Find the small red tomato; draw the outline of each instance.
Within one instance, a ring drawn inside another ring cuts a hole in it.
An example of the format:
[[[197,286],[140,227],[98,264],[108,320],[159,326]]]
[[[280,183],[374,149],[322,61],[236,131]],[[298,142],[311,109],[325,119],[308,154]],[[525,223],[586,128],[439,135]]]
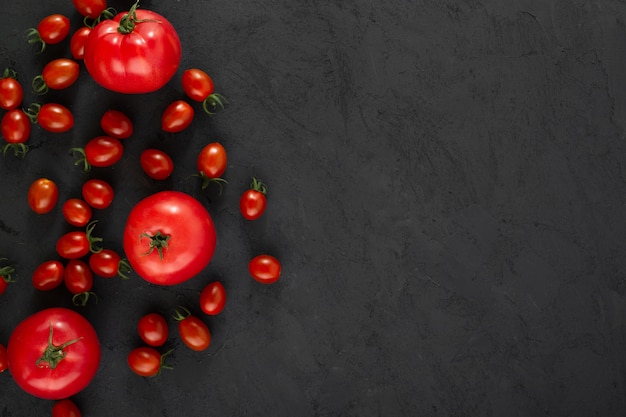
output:
[[[6,346],[4,344],[0,344],[0,373],[1,373],[8,369],[7,350]]]
[[[257,220],[265,211],[267,203],[266,197],[267,189],[266,185],[258,179],[253,178],[250,188],[243,193],[240,199],[240,211],[244,218],[248,220]]]
[[[223,108],[226,100],[223,96],[214,92],[214,83],[211,77],[205,72],[196,68],[184,70],[182,77],[182,83],[183,89],[189,98],[195,101],[203,103],[203,108],[208,115],[213,115],[218,106]]]
[[[197,168],[201,176],[204,178],[205,176],[210,179],[218,178],[223,175],[227,167],[227,156],[226,151],[222,145],[216,141],[205,146],[200,152],[197,159]]]
[[[85,182],[82,187],[82,194],[83,198],[92,208],[99,209],[106,209],[112,202],[114,198],[114,191],[112,186],[104,180],[98,179],[90,179]]]
[[[57,202],[59,191],[55,182],[49,179],[41,178],[36,180],[30,185],[27,198],[30,207],[36,214],[44,214],[53,210]]]
[[[125,114],[117,110],[108,110],[102,115],[100,122],[100,126],[107,135],[119,139],[125,139],[130,137],[133,132],[133,124],[130,118]]]
[[[200,295],[200,307],[205,314],[212,315],[217,315],[223,310],[226,300],[226,292],[222,283],[218,281],[214,281],[205,286]]]
[[[58,287],[63,281],[64,267],[63,263],[57,260],[51,260],[41,263],[34,271],[32,277],[32,282],[34,287],[39,290],[46,291],[51,290]]]
[[[166,320],[160,313],[149,313],[140,318],[138,325],[138,333],[143,342],[154,347],[162,346],[167,340],[168,336],[168,325]]]
[[[255,257],[249,262],[248,268],[251,275],[258,282],[265,284],[270,284],[275,282],[280,278],[281,270],[281,265],[278,259],[270,255],[263,254]]]
[[[76,159],[75,165],[83,164],[83,168],[85,172],[90,171],[92,166],[99,167],[108,167],[113,165],[119,161],[123,155],[124,148],[120,140],[116,138],[105,136],[99,136],[92,139],[86,144],[84,148],[72,148],[71,151],[75,155]]]
[[[85,231],[75,231],[67,232],[58,239],[56,243],[56,250],[60,257],[67,259],[77,259],[86,256],[85,255],[103,250],[96,245],[104,239],[92,235],[95,225],[95,221],[88,224]]]
[[[72,0],[73,4],[76,9],[81,15],[91,19],[96,19],[106,10],[107,4],[106,0]]]
[[[65,399],[58,401],[53,405],[52,410],[52,417],[81,417],[82,415],[78,407],[72,400],[68,399]]]
[[[163,180],[167,178],[172,174],[174,167],[173,161],[169,155],[161,150],[151,148],[143,151],[140,156],[140,164],[146,175],[156,180]]]
[[[133,349],[129,354],[127,359],[130,369],[137,374],[144,377],[152,377],[158,375],[162,368],[166,368],[163,364],[163,359],[168,353],[161,355],[154,347],[143,346]]]
[[[27,114],[33,123],[38,123],[46,131],[54,133],[61,133],[69,131],[74,125],[74,119],[73,115],[69,109],[61,104],[51,103],[47,103],[42,105],[38,103],[33,103],[28,109]]]
[[[167,132],[175,133],[185,130],[191,123],[194,116],[194,110],[189,103],[183,100],[177,100],[170,104],[165,110],[162,116],[162,129]]]
[[[75,31],[72,36],[70,40],[70,50],[74,59],[77,60],[82,60],[84,57],[84,53],[85,43],[88,37],[91,32],[91,28],[87,26],[83,26]]]
[[[0,77],[0,108],[7,110],[18,108],[22,104],[24,93],[21,83],[17,80],[17,76],[16,72],[8,68],[4,71],[2,79]]]
[[[44,50],[47,44],[57,44],[63,41],[68,35],[70,31],[70,20],[65,16],[61,14],[51,14],[51,15],[44,17],[39,23],[36,29],[34,28],[29,29],[28,34],[28,43],[33,44],[40,44],[40,53]]]
[[[93,274],[88,264],[79,259],[70,259],[65,267],[63,279],[66,287],[73,296],[72,300],[75,305],[80,306],[85,306],[90,296],[93,283]]]
[[[31,123],[27,114],[22,109],[14,109],[7,111],[0,121],[0,129],[2,136],[7,143],[1,148],[4,155],[7,151],[11,149],[14,151],[15,156],[24,155],[28,152],[29,148],[25,143],[29,139],[31,132]]]
[[[92,271],[97,275],[103,278],[112,278],[118,276],[126,280],[131,270],[127,260],[121,258],[121,256],[115,251],[111,249],[102,249],[102,250],[91,254],[89,260],[89,265]]]
[[[174,319],[178,321],[178,332],[181,340],[189,349],[196,351],[201,351],[205,350],[209,347],[211,340],[210,332],[206,324],[199,318],[193,315],[186,308],[179,307],[176,312]]]
[[[65,219],[70,225],[78,227],[83,227],[87,225],[91,219],[92,215],[92,210],[90,206],[83,200],[78,198],[71,198],[66,200],[62,207],[62,212]]]
[[[32,82],[33,90],[36,94],[43,94],[47,93],[49,89],[58,90],[67,88],[76,82],[79,76],[80,72],[79,66],[77,62],[71,59],[63,58],[59,58],[51,61],[44,66],[42,74],[35,77]]]

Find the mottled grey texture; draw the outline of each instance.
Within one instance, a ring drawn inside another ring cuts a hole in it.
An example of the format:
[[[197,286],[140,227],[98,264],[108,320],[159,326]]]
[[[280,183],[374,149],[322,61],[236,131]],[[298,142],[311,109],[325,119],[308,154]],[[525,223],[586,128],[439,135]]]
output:
[[[617,416],[626,414],[626,267],[624,253],[626,186],[624,170],[626,118],[626,6],[620,1],[499,0],[263,1],[146,0],[140,5],[163,14],[178,28],[184,50],[181,68],[198,67],[209,71],[230,105],[211,119],[198,111],[191,129],[178,135],[161,134],[159,117],[167,103],[182,96],[179,74],[162,92],[144,97],[122,97],[100,90],[85,72],[73,90],[49,95],[71,105],[78,120],[74,131],[58,136],[33,130],[31,153],[22,161],[7,155],[0,165],[3,201],[0,211],[0,255],[16,261],[20,278],[0,299],[0,342],[6,342],[13,327],[27,314],[45,306],[69,303],[64,290],[42,295],[31,288],[30,274],[39,262],[54,256],[54,240],[66,229],[59,211],[38,218],[26,206],[25,191],[32,180],[44,175],[57,179],[64,199],[76,195],[87,176],[107,178],[117,187],[114,206],[95,215],[101,220],[96,229],[114,249],[121,249],[121,234],[129,208],[143,196],[166,187],[188,191],[207,204],[217,223],[219,242],[214,261],[201,276],[176,288],[151,287],[138,278],[95,282],[100,301],[84,310],[103,340],[103,364],[93,384],[74,398],[88,416],[512,416]],[[199,289],[214,278],[223,281],[229,296],[225,311],[217,317],[203,317],[214,333],[212,345],[206,353],[190,352],[178,340],[172,320],[173,369],[152,380],[136,377],[126,367],[126,354],[139,343],[134,324],[143,312],[159,311],[169,316],[178,303],[195,309]],[[27,84],[48,59],[68,53],[62,46],[35,57],[21,34],[49,12],[66,12],[79,24],[70,1],[23,0],[18,9],[0,11],[0,51],[6,65],[17,67]],[[66,152],[99,133],[98,118],[109,106],[130,113],[138,133],[127,141],[126,156],[117,166],[82,175]],[[229,152],[228,184],[220,197],[214,189],[203,192],[188,177],[195,170],[195,156],[205,143],[219,139]],[[0,416],[46,416],[52,404],[24,395],[3,373]],[[137,165],[138,155],[148,145],[171,151],[177,167],[173,179],[160,184],[148,180]],[[253,175],[268,183],[268,212],[252,224],[240,218],[237,199]],[[246,274],[247,259],[267,250],[283,261],[283,278],[273,286],[259,286]],[[120,11],[132,2],[110,1]]]

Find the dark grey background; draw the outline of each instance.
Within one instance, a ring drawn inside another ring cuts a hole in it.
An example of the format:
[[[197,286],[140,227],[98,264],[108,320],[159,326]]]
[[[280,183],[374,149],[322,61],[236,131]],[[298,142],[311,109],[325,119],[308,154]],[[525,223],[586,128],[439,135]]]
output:
[[[35,127],[26,159],[1,158],[0,254],[17,264],[18,279],[0,299],[0,342],[6,343],[13,327],[30,313],[51,305],[70,305],[66,290],[37,294],[29,280],[35,265],[54,256],[54,241],[67,227],[57,210],[41,217],[29,211],[25,192],[34,179],[45,175],[59,182],[62,200],[77,195],[86,177],[110,179],[118,193],[112,207],[94,214],[100,221],[96,229],[109,247],[119,249],[125,218],[135,201],[160,189],[182,189],[206,203],[218,226],[218,247],[213,262],[201,276],[174,288],[156,288],[133,276],[131,280],[96,280],[99,302],[79,310],[92,321],[102,339],[103,357],[100,372],[88,388],[73,398],[87,416],[615,416],[626,414],[626,278],[625,249],[626,5],[623,1],[495,0],[254,1],[146,0],[140,6],[163,14],[177,27],[184,49],[180,71],[163,91],[145,96],[121,96],[99,89],[84,71],[72,89],[43,98],[70,105],[78,121],[73,131],[55,136]],[[213,343],[206,353],[191,352],[178,341],[173,322],[169,343],[173,368],[150,380],[133,375],[126,365],[126,354],[140,343],[134,327],[141,314],[157,310],[169,317],[179,303],[201,315],[196,303],[200,288],[216,278],[225,284],[229,299],[220,316],[203,318],[212,329]],[[25,0],[0,11],[0,65],[17,68],[26,86],[50,58],[68,56],[67,43],[36,56],[24,39],[24,31],[52,12],[63,12],[81,24],[70,1]],[[160,113],[170,101],[183,97],[179,79],[183,68],[199,67],[213,75],[218,90],[231,100],[226,110],[211,118],[198,111],[191,128],[175,136],[160,132]],[[129,113],[137,131],[126,143],[126,155],[115,167],[82,174],[66,151],[99,134],[98,118],[109,107]],[[202,191],[192,178],[197,153],[207,142],[221,141],[229,153],[228,184],[220,197],[215,189]],[[20,392],[7,372],[1,374],[0,416],[48,416],[52,403]],[[239,216],[237,200],[253,175],[268,183],[269,208],[264,218],[250,224]],[[177,164],[173,179],[160,183],[148,179],[138,167],[138,154],[149,145],[169,151]],[[273,253],[283,261],[283,278],[273,286],[258,285],[246,273],[247,260],[259,252]],[[129,8],[131,1],[109,1],[118,11]],[[28,93],[25,104],[42,99]]]

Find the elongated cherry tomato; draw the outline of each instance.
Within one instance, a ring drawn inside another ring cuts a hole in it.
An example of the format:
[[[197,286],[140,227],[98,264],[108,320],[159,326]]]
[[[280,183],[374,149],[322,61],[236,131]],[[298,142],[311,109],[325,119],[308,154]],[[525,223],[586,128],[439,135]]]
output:
[[[27,197],[30,208],[37,214],[44,214],[50,212],[56,205],[58,198],[59,191],[55,182],[46,178],[39,178],[32,183],[29,188]]]
[[[194,114],[194,109],[190,104],[183,100],[177,100],[167,106],[162,116],[162,129],[167,132],[174,133],[181,132],[189,126],[193,120]]]
[[[83,16],[92,19],[97,19],[104,12],[107,7],[107,3],[106,0],[72,0],[74,6],[79,13]]]
[[[82,415],[77,405],[71,400],[66,398],[56,402],[52,408],[52,417],[81,417]]]
[[[44,66],[42,73],[34,78],[32,84],[34,92],[38,94],[46,94],[50,89],[59,90],[67,88],[76,82],[79,76],[80,72],[79,66],[77,62],[71,59],[63,58],[59,58],[51,61]]]
[[[7,349],[5,345],[4,344],[0,344],[0,373],[1,373],[8,369],[7,353]]]
[[[82,187],[82,195],[84,200],[94,209],[105,209],[110,206],[114,198],[114,189],[107,181],[100,179],[90,179],[85,182]]]
[[[198,155],[197,162],[197,168],[202,177],[206,177],[210,179],[220,178],[224,173],[227,167],[227,155],[223,145],[217,142],[213,142],[205,146]]]
[[[84,171],[87,172],[91,170],[92,166],[99,167],[108,167],[113,165],[120,160],[123,155],[124,147],[120,140],[116,138],[105,136],[99,136],[92,139],[86,144],[84,148],[72,148],[71,151],[75,155],[76,159],[75,165],[83,164]]]
[[[38,24],[36,29],[34,28],[29,29],[28,34],[28,43],[33,44],[39,44],[40,48],[39,52],[43,52],[47,44],[57,44],[63,41],[68,35],[70,31],[70,19],[61,14],[52,14],[45,17]]]
[[[74,59],[77,60],[82,60],[84,57],[84,51],[85,45],[87,38],[91,32],[91,28],[87,26],[83,26],[75,31],[72,36],[70,40],[70,50]]]
[[[7,111],[0,121],[0,129],[2,136],[7,143],[2,148],[3,154],[12,149],[14,152],[15,156],[25,156],[29,149],[28,145],[26,145],[31,133],[31,123],[27,114],[22,109],[13,109],[8,111]]]
[[[281,272],[281,265],[278,259],[270,255],[263,254],[255,257],[250,261],[248,266],[251,276],[258,282],[265,284],[270,284],[276,282],[280,278]]]
[[[163,180],[167,178],[172,174],[174,167],[173,161],[169,155],[163,151],[151,148],[149,149],[145,149],[140,156],[140,164],[145,173],[150,177],[157,180]]]
[[[7,110],[16,109],[22,104],[24,93],[22,85],[17,79],[17,73],[13,70],[8,68],[4,70],[2,78],[0,78],[0,108]]]
[[[100,122],[100,126],[107,135],[119,139],[125,139],[130,137],[133,133],[133,129],[134,129],[132,121],[127,115],[120,111],[116,110],[108,110],[102,115]]]
[[[138,333],[143,342],[151,346],[156,347],[164,345],[168,337],[168,325],[166,320],[160,313],[148,313],[140,318],[137,328],[138,329]]]
[[[88,300],[93,293],[91,291],[93,284],[93,274],[88,264],[79,259],[70,259],[66,265],[64,271],[63,278],[65,285],[69,292],[73,295],[72,300],[75,305],[80,306],[85,306]]]
[[[226,302],[226,292],[222,283],[218,281],[214,281],[205,286],[200,295],[200,307],[205,314],[212,315],[218,315],[223,309]]]
[[[74,125],[74,118],[72,112],[66,107],[60,104],[52,103],[47,103],[42,105],[38,103],[35,103],[31,105],[26,113],[30,118],[32,123],[38,123],[45,130],[54,133],[62,133],[71,129]]]
[[[158,375],[162,368],[167,368],[163,364],[163,360],[167,353],[163,355],[153,347],[143,346],[134,349],[130,352],[127,359],[130,369],[137,374],[144,377],[152,377]]]
[[[196,351],[201,351],[205,350],[209,347],[211,340],[210,332],[207,325],[199,318],[191,314],[190,311],[180,306],[176,311],[174,319],[178,321],[178,332],[181,340],[189,349]]]
[[[57,260],[51,260],[42,262],[34,271],[32,277],[33,286],[38,290],[45,291],[51,290],[58,287],[63,281],[64,267],[63,263]]]
[[[128,279],[128,275],[131,271],[130,265],[126,259],[122,259],[120,255],[114,250],[105,248],[100,251],[91,254],[89,260],[89,265],[93,273],[103,278],[112,278],[118,276],[124,279]]]
[[[90,253],[94,253],[102,250],[97,244],[103,239],[92,235],[95,226],[95,222],[91,222],[86,228],[85,231],[72,231],[64,234],[56,241],[56,249],[58,254],[65,259],[76,259],[81,258]]]
[[[87,225],[91,219],[92,215],[92,210],[88,203],[81,199],[77,198],[71,198],[66,200],[62,207],[62,212],[65,219],[70,225],[78,227],[83,227]]]
[[[206,113],[210,115],[214,114],[218,107],[223,108],[226,100],[223,96],[214,92],[214,83],[211,77],[204,71],[196,68],[184,70],[182,77],[182,83],[183,89],[189,98],[195,101],[203,103],[203,108]]]
[[[240,199],[240,211],[243,217],[248,220],[257,220],[265,212],[267,204],[266,194],[267,192],[267,187],[264,183],[254,177],[250,187],[250,188],[243,193]]]

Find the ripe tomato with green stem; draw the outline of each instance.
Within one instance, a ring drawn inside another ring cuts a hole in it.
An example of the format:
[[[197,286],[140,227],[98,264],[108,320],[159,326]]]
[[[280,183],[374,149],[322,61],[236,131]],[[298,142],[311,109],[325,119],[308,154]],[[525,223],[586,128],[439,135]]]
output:
[[[6,68],[3,73],[2,77],[0,79],[0,108],[7,110],[17,109],[22,103],[24,95],[24,91],[22,86],[17,77],[17,72],[9,68]]]
[[[198,317],[194,315],[185,307],[179,306],[175,311],[174,318],[178,323],[178,332],[181,340],[189,349],[196,351],[204,351],[209,347],[211,340],[211,335],[208,326]]]
[[[43,262],[36,267],[32,275],[32,283],[34,288],[41,291],[49,291],[60,286],[63,281],[65,265],[61,261],[55,260],[49,260]]]
[[[243,193],[240,199],[240,211],[243,217],[248,220],[255,220],[261,217],[261,215],[265,212],[267,204],[266,193],[267,195],[267,186],[260,180],[253,177],[249,189]]]
[[[171,369],[171,367],[164,364],[164,359],[173,351],[171,350],[163,354],[162,354],[153,347],[145,346],[134,348],[130,353],[127,358],[128,365],[132,371],[138,375],[145,377],[154,377],[158,375],[162,369]]]
[[[163,130],[170,133],[177,133],[184,130],[192,123],[195,113],[193,108],[190,104],[183,100],[176,100],[166,107],[162,115],[161,121],[162,129]]]
[[[92,221],[86,226],[85,230],[67,232],[58,239],[56,243],[56,250],[59,256],[65,259],[76,259],[81,258],[91,253],[95,253],[100,251],[103,249],[97,245],[104,240],[102,238],[93,236],[93,230],[95,227],[97,221]]]
[[[108,167],[113,165],[119,161],[122,157],[124,152],[124,147],[119,139],[107,136],[99,136],[88,141],[84,148],[71,148],[70,151],[76,158],[75,165],[83,165],[84,172],[89,172],[93,166],[98,167]]]
[[[42,73],[34,78],[32,82],[33,92],[42,95],[46,93],[51,89],[56,90],[61,90],[69,87],[76,82],[80,74],[80,69],[78,63],[72,59],[64,58],[57,58],[47,63],[44,67]]]
[[[76,404],[70,399],[66,398],[56,402],[52,408],[52,417],[81,417],[82,415],[80,410]]]
[[[77,306],[85,306],[91,296],[96,296],[91,290],[93,285],[93,274],[88,264],[79,259],[71,259],[66,263],[63,275],[63,279],[65,286],[72,295],[72,302]]]
[[[113,187],[110,183],[102,179],[93,178],[86,181],[81,188],[83,198],[92,208],[101,210],[108,208],[113,201],[115,194]]]
[[[44,103],[46,104],[33,103],[27,108],[26,113],[33,124],[37,123],[45,130],[52,133],[63,133],[69,131],[74,125],[74,117],[71,111],[66,107],[57,103]]]
[[[221,178],[227,167],[228,160],[226,151],[222,144],[218,142],[213,142],[208,144],[199,152],[196,163],[198,174],[202,180],[201,188],[203,189],[207,188],[209,184],[214,183],[218,184],[221,192],[222,184],[227,182],[225,179]]]
[[[132,271],[131,267],[127,260],[122,258],[117,252],[111,249],[105,248],[101,250],[93,253],[89,256],[89,265],[94,274],[103,278],[112,278],[117,276],[123,279],[128,279],[129,275]]]
[[[157,347],[164,345],[167,340],[169,331],[168,325],[166,319],[161,314],[152,312],[142,316],[138,322],[137,328],[139,336],[143,342],[150,346]]]
[[[86,318],[71,309],[59,307],[43,309],[27,317],[14,328],[9,338],[7,349],[8,366],[14,381],[26,392],[39,398],[51,400],[58,400],[71,397],[86,388],[93,379],[99,367],[101,354],[100,344],[96,331]]]
[[[11,265],[0,266],[0,296],[7,290],[8,284],[14,282],[14,280],[12,276],[15,272],[15,267]],[[0,262],[9,260],[6,258],[0,258]]]
[[[30,207],[36,214],[46,214],[53,210],[58,200],[59,191],[58,187],[54,181],[47,178],[39,178],[31,183],[28,190],[27,200]]]
[[[220,94],[214,92],[214,83],[212,78],[203,70],[196,68],[192,68],[184,71],[182,77],[182,86],[184,91],[189,98],[198,102],[202,102],[203,109],[207,114],[212,115],[215,113],[218,107],[224,109],[224,103],[227,103],[226,98]]]
[[[40,49],[39,52],[43,52],[48,44],[57,44],[63,41],[69,34],[71,28],[69,18],[59,13],[55,13],[47,16],[40,20],[36,28],[29,29],[27,33],[27,40],[29,44],[38,45]]]
[[[28,145],[26,143],[30,137],[31,131],[31,123],[27,114],[22,109],[11,109],[5,113],[0,122],[0,129],[2,136],[7,143],[1,148],[4,155],[10,150],[13,150],[15,156],[25,156],[29,149]]]

